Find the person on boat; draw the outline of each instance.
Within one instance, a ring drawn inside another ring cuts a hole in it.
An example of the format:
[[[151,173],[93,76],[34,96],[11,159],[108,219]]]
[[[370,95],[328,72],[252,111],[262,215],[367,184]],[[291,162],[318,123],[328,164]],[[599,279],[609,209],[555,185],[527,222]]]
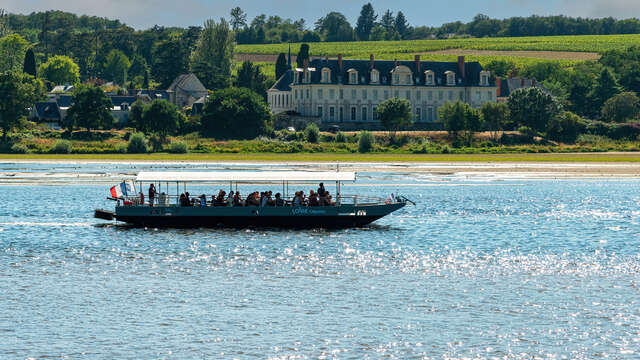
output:
[[[310,206],[319,206],[319,203],[317,194],[312,190],[311,189],[309,193],[308,204]]]
[[[226,192],[221,189],[216,197],[214,202],[214,206],[224,206],[225,204],[225,198]]]
[[[156,196],[157,192],[153,183],[152,182],[149,186],[148,192],[149,200],[149,206],[152,207],[154,206],[155,194]]]
[[[281,197],[281,195],[280,193],[276,193],[275,195],[275,199],[274,203],[276,207],[281,207],[285,205],[284,201]]]
[[[302,201],[299,190],[297,193],[296,191],[293,201],[293,205],[296,206],[302,206]]]
[[[203,194],[199,197],[200,201],[200,206],[202,207],[206,207],[207,205],[206,195],[204,194]]]
[[[323,183],[322,182],[319,184],[319,188],[317,190],[317,195],[322,198],[323,197],[325,196],[326,191]]]
[[[246,206],[260,206],[260,201],[258,192],[254,192],[254,193],[247,197],[246,202]]]
[[[179,198],[179,203],[181,207],[184,206],[185,206],[185,201],[186,197],[184,193],[182,193]]]
[[[185,206],[193,206],[193,202],[190,196],[189,192],[185,192]]]
[[[232,206],[236,207],[241,206],[243,206],[242,198],[240,197],[240,193],[238,192],[236,192],[233,197]]]
[[[275,206],[275,202],[273,198],[272,199],[273,194],[272,191],[268,191],[266,194],[266,205],[269,206]]]
[[[142,191],[139,192],[139,197],[140,205],[144,205],[144,199],[145,201],[144,195]]]
[[[225,202],[225,206],[229,207],[233,206],[234,191],[230,191],[230,192]]]
[[[336,204],[333,200],[332,202],[332,197],[329,192],[330,191],[326,191],[324,199],[325,199],[325,206],[335,206]]]

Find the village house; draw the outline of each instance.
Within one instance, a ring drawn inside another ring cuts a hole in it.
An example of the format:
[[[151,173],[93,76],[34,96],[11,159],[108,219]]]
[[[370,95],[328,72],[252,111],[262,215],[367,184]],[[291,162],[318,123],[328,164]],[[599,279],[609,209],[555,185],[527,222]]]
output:
[[[169,97],[169,101],[182,110],[186,107],[190,107],[195,103],[208,95],[208,91],[200,81],[195,74],[185,74],[177,77],[167,90]]]
[[[337,124],[342,127],[359,128],[372,128],[379,127],[376,110],[380,103],[392,97],[410,100],[416,127],[433,124],[439,121],[437,109],[447,102],[463,101],[477,108],[488,101],[496,101],[499,90],[489,71],[485,71],[478,62],[466,62],[463,56],[459,57],[457,62],[445,62],[421,61],[417,54],[414,61],[377,61],[372,54],[369,60],[344,60],[340,54],[337,59],[314,59],[303,67],[287,71],[268,92],[269,106],[274,114],[294,114],[319,124],[324,127]]]

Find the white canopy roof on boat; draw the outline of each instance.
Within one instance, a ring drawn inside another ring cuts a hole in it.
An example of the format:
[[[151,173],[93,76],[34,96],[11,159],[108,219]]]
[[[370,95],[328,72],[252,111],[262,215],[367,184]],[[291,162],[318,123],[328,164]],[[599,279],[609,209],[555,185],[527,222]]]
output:
[[[135,181],[146,182],[229,182],[272,182],[295,181],[307,181],[311,182],[320,181],[355,181],[356,177],[355,172],[325,172],[303,171],[266,171],[262,172],[250,171],[188,171],[183,172],[139,172]]]

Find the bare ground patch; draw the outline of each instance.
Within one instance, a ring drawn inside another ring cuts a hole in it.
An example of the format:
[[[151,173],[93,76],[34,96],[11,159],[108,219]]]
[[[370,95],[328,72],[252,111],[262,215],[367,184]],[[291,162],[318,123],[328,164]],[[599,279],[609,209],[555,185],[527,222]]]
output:
[[[488,56],[505,56],[518,57],[537,58],[551,60],[577,60],[581,61],[598,60],[601,56],[600,54],[591,52],[575,52],[553,51],[513,51],[491,50],[476,50],[454,49],[449,49],[445,50],[431,51],[417,53],[419,54],[450,55]]]

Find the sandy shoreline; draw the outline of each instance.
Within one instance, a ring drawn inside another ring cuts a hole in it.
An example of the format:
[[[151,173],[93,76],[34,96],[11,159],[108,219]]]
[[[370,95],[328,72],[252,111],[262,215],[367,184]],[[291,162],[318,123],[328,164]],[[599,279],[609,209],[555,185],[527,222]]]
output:
[[[549,179],[594,178],[640,178],[640,163],[632,162],[466,162],[442,162],[426,163],[404,162],[391,163],[385,162],[358,163],[340,162],[339,169],[345,171],[430,174],[436,176],[451,176],[516,179],[521,178]],[[337,169],[337,163],[325,162],[221,161],[166,161],[114,160],[110,161],[98,160],[15,160],[0,160],[0,184],[55,182],[67,182],[72,179],[77,183],[104,182],[110,182],[125,175],[134,175],[116,171],[112,172],[104,169],[104,165],[111,163],[120,166],[124,165],[132,167],[154,165],[175,168],[196,166],[206,170],[237,169],[258,169],[324,171]],[[102,171],[98,172],[81,168],[73,169],[74,164],[84,168],[93,164],[100,167]],[[51,166],[50,172],[46,169],[32,170],[36,164]]]

